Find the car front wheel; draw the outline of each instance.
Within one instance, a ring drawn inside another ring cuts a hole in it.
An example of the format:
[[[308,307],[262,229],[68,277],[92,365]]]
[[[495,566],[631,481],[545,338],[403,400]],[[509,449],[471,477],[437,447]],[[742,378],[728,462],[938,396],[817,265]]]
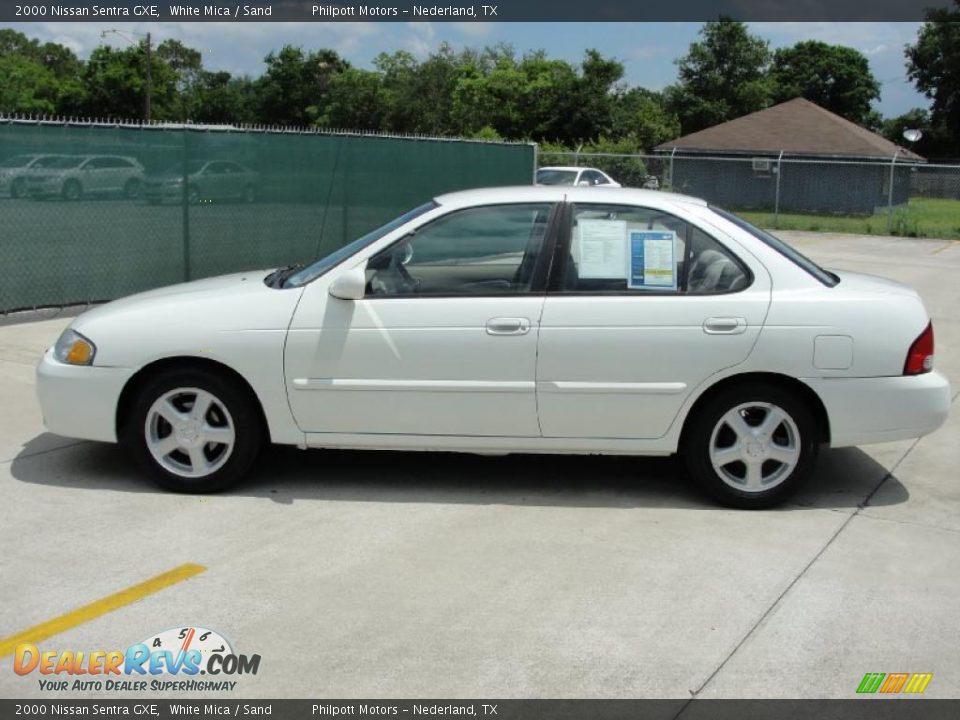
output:
[[[162,373],[146,383],[135,398],[129,418],[123,429],[123,441],[162,487],[178,492],[205,493],[220,491],[238,482],[252,465],[258,454],[263,434],[257,406],[245,387],[228,377],[194,370],[178,370]]]
[[[818,450],[819,434],[813,414],[801,398],[778,386],[759,383],[727,388],[709,399],[692,419],[681,449],[689,473],[706,492],[726,505],[746,509],[766,508],[783,501],[805,481],[812,471]]]

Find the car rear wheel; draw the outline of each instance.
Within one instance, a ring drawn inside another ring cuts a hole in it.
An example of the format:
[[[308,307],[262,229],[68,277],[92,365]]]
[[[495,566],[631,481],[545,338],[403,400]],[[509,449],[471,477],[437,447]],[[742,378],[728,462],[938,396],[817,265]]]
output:
[[[134,199],[140,196],[141,188],[141,183],[135,179],[129,179],[124,186],[124,197],[128,199]]]
[[[818,432],[815,419],[805,402],[794,394],[776,385],[761,383],[730,387],[711,398],[700,408],[687,430],[681,450],[689,473],[706,492],[726,505],[747,509],[766,508],[783,501],[807,479],[812,471],[818,450]]]
[[[239,481],[255,461],[261,445],[263,433],[256,403],[246,388],[227,377],[196,370],[177,370],[162,373],[146,383],[137,395],[121,439],[162,487],[178,492],[207,493],[223,490]]]
[[[21,177],[14,179],[11,185],[11,197],[14,199],[21,199],[25,194],[25,179]]]
[[[252,203],[256,201],[256,196],[255,189],[250,185],[245,186],[243,191],[242,198],[245,203]]]
[[[81,198],[82,194],[82,188],[78,180],[69,180],[63,185],[62,192],[63,198],[67,200],[77,200]]]

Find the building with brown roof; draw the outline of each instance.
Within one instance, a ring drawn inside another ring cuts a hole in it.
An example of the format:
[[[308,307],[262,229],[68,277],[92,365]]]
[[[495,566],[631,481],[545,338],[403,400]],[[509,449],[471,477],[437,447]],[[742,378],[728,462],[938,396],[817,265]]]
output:
[[[704,197],[718,204],[740,209],[772,209],[776,203],[781,211],[822,212],[854,214],[871,214],[889,201],[892,177],[894,205],[906,202],[909,193],[910,165],[926,161],[922,157],[803,98],[796,99],[660,144],[654,151],[671,155],[673,189]]]

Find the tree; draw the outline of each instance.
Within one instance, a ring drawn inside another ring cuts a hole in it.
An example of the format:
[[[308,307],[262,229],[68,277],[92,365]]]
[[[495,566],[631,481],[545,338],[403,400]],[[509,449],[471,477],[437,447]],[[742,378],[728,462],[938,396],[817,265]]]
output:
[[[724,18],[706,23],[700,32],[702,40],[691,44],[689,52],[677,61],[679,72],[678,83],[668,88],[665,94],[668,109],[680,118],[683,133],[687,134],[765,108],[773,102],[773,86],[769,73],[771,54],[767,42],[749,34],[744,23]]]
[[[635,148],[634,152],[647,153],[662,142],[678,137],[682,133],[679,118],[665,108],[662,94],[639,88],[634,88],[618,96],[615,108],[612,137],[631,139]]]
[[[379,73],[353,68],[348,68],[331,79],[326,108],[318,123],[322,125],[360,130],[380,130],[384,128],[387,111],[387,94],[383,84],[383,78]]]
[[[870,121],[871,103],[880,98],[880,86],[870,71],[868,60],[863,54],[852,48],[839,45],[831,45],[818,41],[802,41],[789,48],[778,49],[774,54],[772,74],[775,86],[775,101],[782,102],[798,97],[803,97],[847,119],[866,126]]]
[[[92,51],[83,72],[83,80],[86,91],[84,113],[92,117],[106,117],[122,119],[143,118],[146,90],[146,45],[142,42],[136,45],[120,49],[100,45]],[[151,65],[151,117],[156,120],[178,120],[182,114],[179,103],[176,72],[160,58],[155,57]]]
[[[906,51],[908,76],[920,91],[933,101],[931,111],[931,126],[942,129],[948,141],[947,154],[960,155],[960,0],[954,0],[956,9],[939,8],[926,11],[925,22],[918,34],[917,43],[907,46]]]
[[[304,52],[303,48],[286,45],[278,53],[270,52],[265,59],[267,70],[257,82],[257,92],[260,99],[258,116],[264,123],[287,125],[310,125],[320,118],[326,105],[328,91],[333,78],[350,66],[334,50],[323,49],[313,52]]]
[[[56,43],[41,44],[19,32],[9,29],[0,29],[0,83],[0,111],[9,113],[74,114],[80,111],[84,91],[80,78],[83,65],[72,51]]]
[[[882,124],[882,134],[892,142],[910,149],[926,157],[939,157],[950,156],[956,149],[954,142],[945,128],[941,125],[934,124],[929,110],[922,108],[913,108],[906,113],[893,118],[885,119]],[[921,140],[911,143],[905,140],[903,133],[908,129],[920,130],[922,134]]]

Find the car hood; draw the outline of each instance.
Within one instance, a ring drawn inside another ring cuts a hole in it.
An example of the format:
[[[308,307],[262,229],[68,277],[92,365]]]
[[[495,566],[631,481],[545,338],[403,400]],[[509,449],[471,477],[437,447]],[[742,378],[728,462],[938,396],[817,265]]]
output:
[[[193,346],[201,339],[215,333],[255,330],[286,330],[303,288],[275,290],[264,285],[263,279],[269,271],[262,270],[221,276],[155,289],[110,302],[87,312],[77,318],[72,327],[89,338],[100,347],[110,343],[129,344],[148,338],[152,342],[158,339],[173,348],[183,345]]]

